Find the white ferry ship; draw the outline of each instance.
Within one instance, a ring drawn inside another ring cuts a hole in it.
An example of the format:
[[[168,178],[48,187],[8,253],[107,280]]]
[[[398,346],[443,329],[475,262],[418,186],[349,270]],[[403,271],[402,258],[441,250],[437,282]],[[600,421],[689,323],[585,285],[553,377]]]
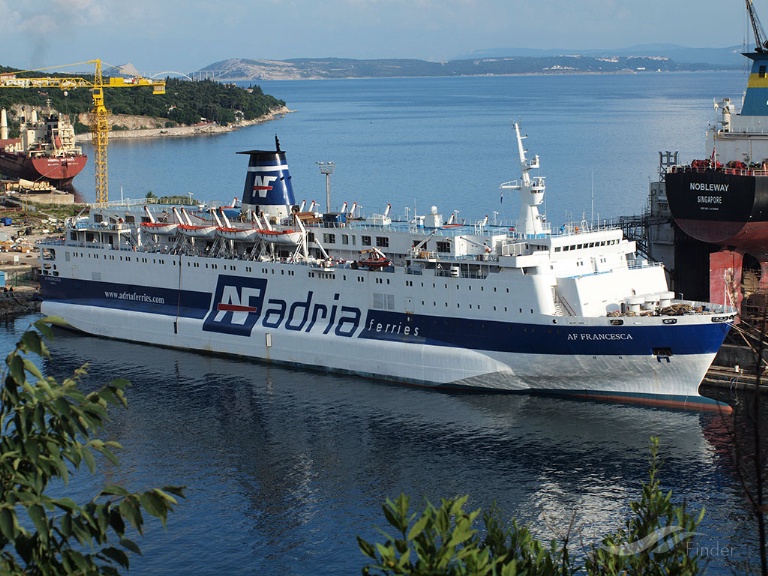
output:
[[[590,398],[699,408],[718,404],[698,394],[698,387],[735,318],[734,308],[676,299],[668,289],[663,267],[640,259],[620,229],[565,226],[554,234],[538,209],[544,198],[545,178],[531,173],[540,166],[538,156],[528,161],[519,127],[515,124],[521,177],[500,187],[520,192],[520,212],[515,228],[492,226],[485,219],[470,225],[443,219],[434,206],[429,214],[398,222],[385,213],[366,220],[344,214],[307,211],[296,205],[284,150],[248,150],[249,162],[241,208],[189,211],[183,206],[118,204],[90,209],[89,215],[68,219],[64,239],[40,244],[42,313],[62,318],[71,328],[97,336],[355,374],[400,383],[456,389],[564,394]]]

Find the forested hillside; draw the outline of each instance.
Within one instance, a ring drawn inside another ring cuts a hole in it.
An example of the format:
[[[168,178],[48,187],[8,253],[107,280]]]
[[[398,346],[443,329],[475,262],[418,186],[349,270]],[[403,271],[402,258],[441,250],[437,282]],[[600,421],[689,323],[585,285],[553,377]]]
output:
[[[210,80],[196,81],[174,79],[168,78],[165,95],[154,95],[151,87],[104,89],[107,109],[114,114],[143,115],[168,119],[167,127],[198,124],[203,119],[226,125],[241,119],[252,120],[264,115],[272,109],[284,106],[284,102],[262,92],[260,87],[241,88],[231,84],[224,84]],[[0,88],[0,106],[10,110],[15,105],[45,106],[47,100],[51,100],[51,106],[60,112],[73,115],[91,110],[93,103],[90,90],[82,87],[65,92],[56,88],[42,90],[34,89]],[[68,77],[73,75],[33,73],[18,73],[19,77],[32,76]],[[9,119],[13,134],[19,124],[11,112]],[[14,69],[0,66],[0,74],[17,73]],[[76,126],[78,132],[87,131],[87,127],[80,125]],[[86,80],[92,80],[94,76],[82,75]]]

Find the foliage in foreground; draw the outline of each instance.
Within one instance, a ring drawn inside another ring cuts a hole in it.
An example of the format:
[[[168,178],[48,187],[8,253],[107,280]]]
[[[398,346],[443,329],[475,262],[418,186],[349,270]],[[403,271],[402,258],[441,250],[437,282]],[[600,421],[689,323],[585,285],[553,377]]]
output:
[[[362,575],[456,576],[539,576],[583,574],[607,576],[632,575],[665,575],[694,576],[703,573],[704,563],[697,548],[690,545],[703,518],[704,510],[696,517],[688,511],[686,505],[673,505],[671,492],[665,494],[661,489],[659,479],[658,439],[651,438],[649,480],[642,485],[641,499],[630,504],[632,513],[621,530],[604,538],[600,544],[591,547],[582,566],[568,552],[568,534],[560,544],[555,539],[547,545],[534,538],[528,529],[514,521],[506,528],[496,509],[483,513],[483,533],[474,526],[480,511],[465,512],[466,496],[443,500],[438,508],[428,502],[420,515],[410,512],[409,498],[402,494],[394,501],[388,499],[382,508],[387,522],[396,530],[396,536],[382,532],[386,542],[374,544],[358,537],[359,548],[372,562],[363,568]]]
[[[66,486],[72,473],[85,464],[92,474],[95,470],[97,453],[117,465],[114,451],[120,449],[119,443],[100,440],[95,436],[108,419],[107,407],[117,404],[128,406],[124,394],[128,381],[116,380],[94,392],[85,393],[79,389],[79,382],[86,373],[85,365],[61,383],[43,375],[27,355],[32,354],[47,358],[49,354],[42,336],[53,337],[50,326],[57,319],[47,318],[34,323],[36,330],[27,330],[7,358],[3,386],[0,392],[0,416],[2,424],[0,459],[0,574],[117,574],[120,567],[129,568],[129,552],[140,554],[140,549],[128,536],[130,526],[141,535],[146,513],[160,519],[164,526],[168,515],[177,503],[176,497],[184,497],[182,488],[171,486],[132,493],[119,485],[107,486],[88,503],[81,505],[66,497],[55,498],[45,493],[51,482],[58,478]]]

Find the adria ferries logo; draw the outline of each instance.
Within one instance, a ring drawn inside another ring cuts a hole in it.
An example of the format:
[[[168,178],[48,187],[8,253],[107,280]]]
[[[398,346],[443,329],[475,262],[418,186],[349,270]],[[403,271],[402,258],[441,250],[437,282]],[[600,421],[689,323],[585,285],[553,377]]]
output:
[[[278,176],[262,175],[256,174],[254,178],[253,190],[258,193],[259,198],[266,198],[268,192],[273,189],[272,183],[278,179]]]
[[[267,281],[263,279],[253,279],[222,275],[218,279],[217,287],[213,299],[211,308],[204,321],[203,327],[204,331],[220,332],[229,334],[249,336],[260,316],[265,296]]]
[[[308,291],[305,297],[300,297],[295,300],[285,300],[277,298],[266,299],[267,279],[252,279],[223,275],[218,278],[217,287],[209,311],[204,320],[203,330],[236,335],[249,336],[257,323],[267,329],[280,329],[327,334],[332,333],[337,336],[352,337],[360,329],[362,313],[359,308],[340,305],[340,294],[335,293],[331,304],[320,300],[313,291]]]

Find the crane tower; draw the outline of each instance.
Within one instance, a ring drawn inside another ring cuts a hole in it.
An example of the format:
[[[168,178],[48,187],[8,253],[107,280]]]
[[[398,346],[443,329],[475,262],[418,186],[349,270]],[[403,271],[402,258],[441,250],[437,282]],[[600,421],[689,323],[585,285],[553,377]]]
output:
[[[97,203],[105,203],[109,200],[108,187],[107,152],[109,130],[108,111],[105,105],[104,88],[128,88],[153,86],[153,94],[165,94],[165,80],[156,80],[139,76],[129,78],[117,77],[110,77],[105,82],[102,72],[102,60],[96,59],[85,62],[96,66],[93,80],[86,79],[81,77],[19,77],[14,74],[8,74],[0,76],[0,88],[58,88],[64,90],[69,90],[82,87],[89,88],[92,93],[93,103],[91,128],[95,157],[94,165],[95,171],[95,187]]]

